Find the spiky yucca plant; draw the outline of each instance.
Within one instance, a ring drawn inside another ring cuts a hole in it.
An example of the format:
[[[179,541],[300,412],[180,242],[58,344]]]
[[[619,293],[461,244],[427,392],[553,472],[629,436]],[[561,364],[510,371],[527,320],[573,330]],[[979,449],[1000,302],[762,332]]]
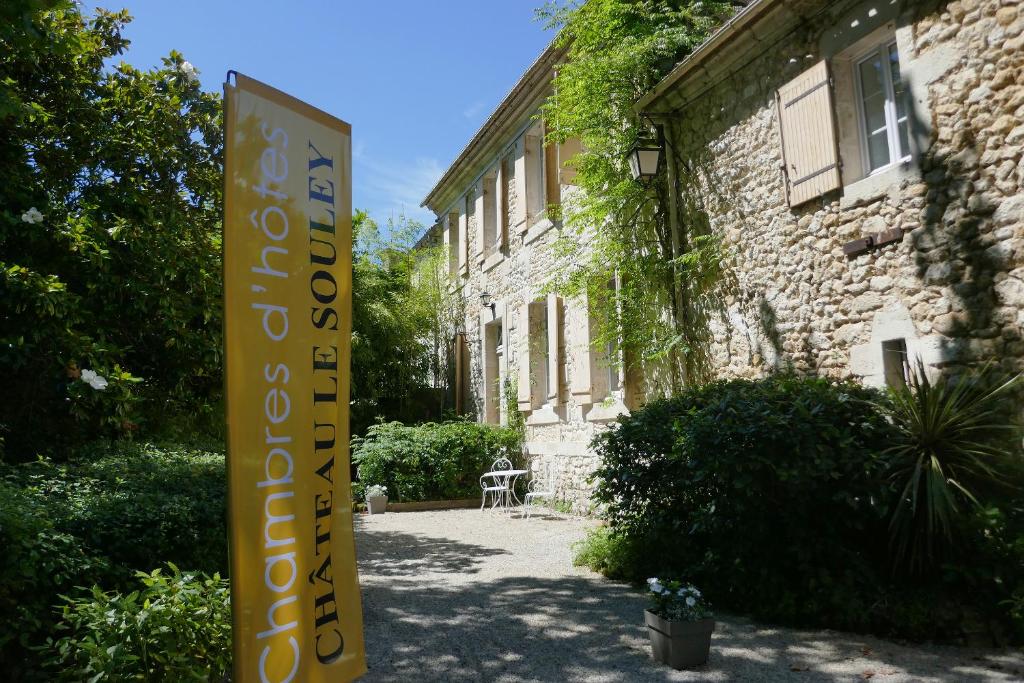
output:
[[[891,390],[885,409],[892,421],[896,436],[892,444],[884,453],[887,475],[895,495],[889,526],[894,569],[922,573],[953,546],[958,517],[983,503],[985,494],[1007,486],[1020,486],[1011,473],[1019,473],[1021,452],[1020,430],[1009,420],[1014,408],[1005,405],[1022,376],[1018,375],[1004,381],[996,381],[989,365],[979,371],[955,376],[943,374],[932,382],[919,359],[909,376],[907,386]]]

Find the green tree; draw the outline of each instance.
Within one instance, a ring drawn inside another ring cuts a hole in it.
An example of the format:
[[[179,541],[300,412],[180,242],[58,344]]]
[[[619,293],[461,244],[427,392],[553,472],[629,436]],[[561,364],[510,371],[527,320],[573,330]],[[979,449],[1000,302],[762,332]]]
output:
[[[418,300],[412,284],[418,263],[415,245],[423,226],[404,217],[390,221],[384,232],[365,212],[357,211],[353,218],[353,262],[352,409],[351,420],[353,433],[360,434],[377,418],[409,420],[417,415],[423,388],[429,385],[431,366],[429,335],[431,313],[425,303]]]
[[[65,1],[17,0],[4,4],[0,36],[0,207],[0,364],[6,371],[5,391],[0,402],[0,435],[12,457],[27,457],[83,435],[130,433],[148,416],[201,411],[216,402],[221,387],[220,219],[222,134],[220,96],[201,91],[195,70],[173,51],[156,70],[141,71],[123,63],[107,68],[129,46],[121,31],[130,18],[125,11],[84,15],[77,4]]]
[[[692,303],[715,273],[718,247],[698,225],[682,220],[673,232],[667,214],[671,189],[663,176],[651,188],[632,181],[626,161],[627,152],[640,135],[651,130],[650,122],[639,119],[633,105],[679,60],[687,54],[733,11],[730,3],[687,0],[589,0],[583,3],[549,2],[538,15],[559,33],[556,42],[568,49],[567,60],[554,77],[553,95],[542,108],[550,142],[579,137],[585,150],[574,159],[579,187],[584,191],[566,202],[561,250],[571,266],[556,285],[567,294],[589,293],[592,305],[603,312],[603,327],[594,343],[621,339],[627,356],[637,361],[662,360],[668,369],[665,390],[678,389],[688,374],[694,374],[694,352],[689,336],[698,321],[692,320]],[[618,270],[621,286],[618,296],[609,296],[606,284]]]

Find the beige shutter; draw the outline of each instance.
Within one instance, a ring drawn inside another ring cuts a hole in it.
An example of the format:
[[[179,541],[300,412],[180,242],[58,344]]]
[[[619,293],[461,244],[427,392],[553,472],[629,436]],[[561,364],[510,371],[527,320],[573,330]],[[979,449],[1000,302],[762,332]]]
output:
[[[506,250],[508,239],[508,198],[507,185],[508,181],[506,157],[502,156],[497,166],[497,176],[496,181],[497,197],[495,203],[495,209],[497,213],[496,220],[497,242],[497,250],[502,251]]]
[[[481,181],[480,186],[472,188],[475,195],[475,207],[474,214],[476,225],[476,246],[474,252],[479,261],[483,258],[485,238],[484,239],[485,222],[485,203],[486,181]]]
[[[514,150],[514,163],[515,199],[513,227],[518,233],[525,232],[528,224],[527,217],[527,188],[526,184],[527,166],[525,137],[516,142]]]
[[[462,209],[459,214],[458,227],[458,246],[459,272],[464,275],[468,275],[468,204],[469,200],[468,195],[464,198]]]
[[[518,368],[517,397],[519,411],[529,411],[533,409],[531,376],[530,337],[530,304],[528,302],[520,306],[517,323],[518,347]]]
[[[576,403],[581,404],[593,403],[593,369],[591,345],[589,307],[587,295],[583,294],[580,298],[574,299],[570,305],[569,311],[572,318],[566,326],[565,332],[569,339],[569,345],[573,358],[573,372],[570,382],[570,390],[574,397]]]
[[[577,138],[570,138],[558,146],[559,171],[559,180],[562,185],[574,185],[577,173],[574,157],[582,151],[582,146],[581,141]]]
[[[465,358],[464,354],[465,344],[465,335],[461,333],[456,333],[453,340],[453,355],[455,394],[454,399],[456,414],[464,414],[464,395],[465,391],[464,380],[464,368]]]
[[[554,205],[560,205],[560,195],[558,147],[557,143],[545,143],[543,148],[544,152],[544,167],[545,199],[544,208]]]
[[[780,120],[780,128],[787,195],[790,206],[796,206],[841,186],[841,180],[835,126],[835,120],[827,60],[822,60],[777,91],[777,104]]]
[[[560,316],[561,300],[556,294],[547,294],[548,357],[548,375],[550,379],[548,390],[548,399],[557,404],[560,394],[560,375],[559,371],[561,366],[560,341],[559,337],[560,327],[559,322]]]

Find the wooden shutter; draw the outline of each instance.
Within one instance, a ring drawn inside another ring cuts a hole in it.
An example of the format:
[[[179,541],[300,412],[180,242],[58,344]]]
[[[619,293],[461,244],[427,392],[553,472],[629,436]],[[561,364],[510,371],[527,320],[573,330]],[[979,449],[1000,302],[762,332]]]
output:
[[[569,312],[572,318],[566,326],[566,334],[570,340],[570,346],[573,359],[573,372],[570,382],[570,390],[577,404],[586,404],[593,403],[593,369],[591,344],[589,305],[587,295],[583,294],[579,299],[574,299],[570,305]]]
[[[544,207],[546,210],[549,205],[560,205],[560,180],[558,152],[558,145],[554,143],[545,143],[543,148],[544,152],[544,164],[545,202]]]
[[[574,185],[577,173],[576,166],[573,160],[575,156],[582,151],[582,146],[581,141],[577,138],[570,138],[558,146],[559,171],[559,180],[562,185]]]
[[[469,198],[468,195],[464,198],[462,210],[459,214],[458,225],[458,254],[459,272],[463,275],[468,275],[468,210]]]
[[[526,232],[528,226],[527,215],[527,185],[526,181],[527,171],[527,163],[525,137],[516,142],[514,150],[514,163],[515,200],[513,226],[518,233]]]
[[[554,294],[548,294],[547,299],[548,353],[548,375],[550,379],[548,390],[548,399],[557,404],[560,394],[560,385],[559,372],[561,365],[560,342],[560,327],[559,322],[560,318],[561,298]]]
[[[533,407],[532,394],[530,345],[530,305],[528,301],[520,306],[517,320],[518,350],[518,356],[517,360],[518,366],[517,399],[519,411],[531,411]]]
[[[508,204],[507,187],[506,161],[503,156],[497,165],[496,178],[495,186],[497,193],[495,204],[496,218],[495,226],[496,232],[496,249],[499,251],[504,251],[507,245]]]
[[[479,260],[483,258],[485,239],[485,196],[487,181],[481,181],[480,186],[473,189],[475,196],[475,207],[474,214],[476,222],[476,242],[475,255]]]
[[[827,60],[822,60],[778,90],[776,96],[779,115],[787,198],[790,206],[796,206],[840,187],[841,181],[832,95]]]

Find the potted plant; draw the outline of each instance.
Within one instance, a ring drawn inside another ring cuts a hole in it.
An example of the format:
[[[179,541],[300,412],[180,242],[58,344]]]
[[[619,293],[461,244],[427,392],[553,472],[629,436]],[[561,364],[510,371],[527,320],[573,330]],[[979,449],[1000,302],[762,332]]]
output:
[[[388,500],[387,491],[385,487],[380,485],[372,485],[366,488],[365,498],[367,505],[369,514],[380,514],[385,512]]]
[[[709,606],[697,588],[677,581],[649,578],[648,583],[651,607],[645,611],[645,618],[651,643],[653,658],[676,669],[693,668],[704,664],[708,660],[711,638],[715,625]]]

